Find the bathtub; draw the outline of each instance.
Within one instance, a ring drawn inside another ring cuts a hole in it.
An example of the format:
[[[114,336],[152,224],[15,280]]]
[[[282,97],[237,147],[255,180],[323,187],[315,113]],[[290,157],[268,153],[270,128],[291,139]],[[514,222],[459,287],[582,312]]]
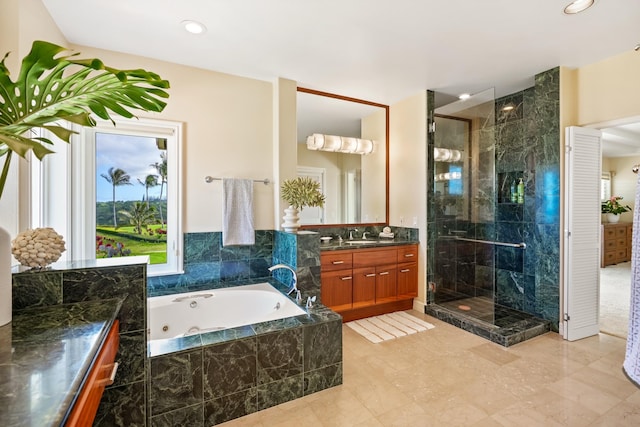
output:
[[[248,325],[300,315],[307,312],[267,282],[249,285],[153,297],[148,299],[148,312],[149,340],[158,340],[174,338]]]

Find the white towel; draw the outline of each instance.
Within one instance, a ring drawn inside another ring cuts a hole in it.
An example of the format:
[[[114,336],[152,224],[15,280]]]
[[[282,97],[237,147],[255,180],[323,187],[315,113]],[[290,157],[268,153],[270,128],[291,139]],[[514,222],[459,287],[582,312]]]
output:
[[[255,237],[253,215],[253,180],[231,179],[223,178],[223,219],[222,232],[223,246],[240,245],[255,245]]]

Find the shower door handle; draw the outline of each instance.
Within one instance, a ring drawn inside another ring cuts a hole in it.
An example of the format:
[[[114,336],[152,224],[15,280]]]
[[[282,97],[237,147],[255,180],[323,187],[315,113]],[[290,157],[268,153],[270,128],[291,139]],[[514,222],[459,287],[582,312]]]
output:
[[[512,247],[517,248],[526,249],[527,246],[525,242],[517,243],[498,242],[494,241],[483,240],[467,238],[456,236],[454,240],[466,241],[471,242],[489,244],[500,246]]]

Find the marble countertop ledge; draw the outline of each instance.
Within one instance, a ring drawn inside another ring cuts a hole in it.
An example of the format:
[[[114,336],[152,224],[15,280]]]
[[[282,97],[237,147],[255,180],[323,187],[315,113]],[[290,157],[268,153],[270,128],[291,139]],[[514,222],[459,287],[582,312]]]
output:
[[[64,261],[56,262],[45,268],[33,268],[20,265],[12,266],[12,274],[21,273],[51,271],[62,271],[93,268],[104,267],[112,267],[142,264],[149,264],[149,256],[137,256],[119,257],[92,259],[86,260]]]
[[[122,303],[122,299],[109,299],[26,309],[14,312],[12,322],[0,328],[0,417],[3,426],[11,427],[24,426],[60,426],[66,419],[100,347],[118,314]]]

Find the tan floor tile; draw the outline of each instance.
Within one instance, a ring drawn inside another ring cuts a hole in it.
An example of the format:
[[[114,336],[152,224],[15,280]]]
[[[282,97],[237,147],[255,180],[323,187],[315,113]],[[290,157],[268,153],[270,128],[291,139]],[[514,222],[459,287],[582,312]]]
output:
[[[349,390],[342,388],[339,392],[326,394],[321,398],[311,402],[309,405],[315,414],[321,421],[323,426],[351,426],[376,418]],[[332,391],[333,389],[326,391]]]
[[[492,380],[475,380],[470,382],[463,388],[459,391],[465,399],[478,407],[483,409],[486,413],[490,415],[513,404],[519,400],[509,388],[503,386],[504,382],[500,379],[494,379]]]
[[[640,405],[630,403],[626,401],[614,407],[592,424],[595,427],[625,427],[640,426]]]
[[[586,367],[574,373],[570,377],[577,380],[622,399],[625,399],[633,394],[638,389],[631,382],[619,375],[615,376],[590,367]]]
[[[494,343],[487,343],[471,348],[470,351],[496,364],[501,366],[514,361],[520,358],[518,355],[506,348]]]
[[[621,399],[584,383],[573,378],[567,377],[555,382],[546,388],[553,391],[565,398],[581,404],[585,407],[590,409],[601,415],[605,413],[617,404],[621,403]]]
[[[415,403],[410,403],[412,404],[402,406],[378,416],[377,419],[383,427],[411,427],[418,426],[425,427],[437,425],[429,422],[429,415],[425,408]]]
[[[455,426],[468,426],[476,423],[482,419],[487,418],[488,414],[481,409],[471,404],[464,399],[454,395],[447,395],[428,403],[425,409],[430,415],[430,420],[436,425],[452,427]]]

